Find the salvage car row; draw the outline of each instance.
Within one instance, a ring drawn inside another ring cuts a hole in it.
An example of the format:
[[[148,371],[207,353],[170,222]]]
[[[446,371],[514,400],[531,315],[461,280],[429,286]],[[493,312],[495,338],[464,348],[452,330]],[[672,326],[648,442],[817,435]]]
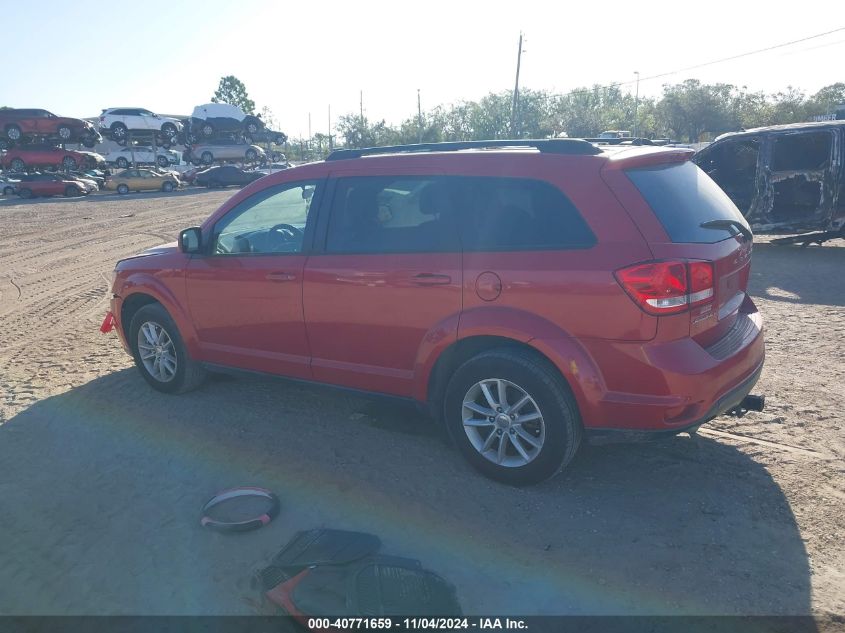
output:
[[[75,197],[88,195],[101,190],[125,195],[131,192],[158,191],[168,193],[191,184],[208,188],[218,188],[230,186],[244,186],[268,174],[287,168],[287,164],[273,164],[266,168],[248,170],[232,165],[223,165],[200,169],[191,169],[181,173],[170,170],[131,168],[112,174],[108,171],[93,169],[82,171],[13,173],[0,177],[0,189],[5,197],[16,195],[24,199],[55,196]]]
[[[107,108],[102,110],[96,125],[87,120],[58,116],[47,110],[36,108],[3,108],[0,112],[0,149],[29,144],[54,144],[79,143],[91,149],[105,137],[123,145],[135,138],[155,139],[165,149],[178,143],[190,145],[215,138],[229,138],[249,145],[258,142],[274,143],[280,145],[288,140],[284,133],[267,129],[259,115],[250,115],[237,106],[223,103],[209,103],[195,107],[191,117],[183,119],[160,115],[143,108]]]

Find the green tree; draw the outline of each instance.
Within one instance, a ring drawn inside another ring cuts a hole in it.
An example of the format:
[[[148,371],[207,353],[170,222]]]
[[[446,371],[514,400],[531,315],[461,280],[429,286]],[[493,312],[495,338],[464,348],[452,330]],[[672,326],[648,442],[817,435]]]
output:
[[[845,83],[839,82],[824,87],[811,97],[809,99],[806,105],[807,113],[811,116],[830,114],[836,113],[837,107],[845,104]]]
[[[216,103],[225,103],[237,106],[248,114],[254,114],[255,110],[255,103],[249,98],[244,84],[232,74],[221,78],[217,89],[210,101]]]

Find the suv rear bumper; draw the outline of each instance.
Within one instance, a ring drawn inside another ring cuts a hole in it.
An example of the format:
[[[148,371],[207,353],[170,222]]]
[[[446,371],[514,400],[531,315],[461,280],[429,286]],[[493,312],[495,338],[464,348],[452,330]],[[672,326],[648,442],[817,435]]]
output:
[[[713,419],[730,411],[739,405],[749,394],[759,379],[763,369],[762,361],[757,370],[749,377],[722,397],[700,418],[680,428],[675,427],[667,429],[649,430],[602,429],[596,428],[587,429],[588,440],[592,443],[602,443],[606,441],[628,441],[658,439],[667,435],[672,435],[697,428]]]
[[[614,431],[662,431],[674,433],[702,424],[734,407],[749,393],[760,376],[765,356],[762,320],[752,301],[746,298],[734,328],[727,335],[731,350],[717,344],[706,349],[690,338],[666,342],[653,341],[640,343],[598,340],[580,340],[601,380],[590,389],[573,388],[580,408],[585,430],[589,432]],[[566,371],[565,363],[558,363],[561,370]]]

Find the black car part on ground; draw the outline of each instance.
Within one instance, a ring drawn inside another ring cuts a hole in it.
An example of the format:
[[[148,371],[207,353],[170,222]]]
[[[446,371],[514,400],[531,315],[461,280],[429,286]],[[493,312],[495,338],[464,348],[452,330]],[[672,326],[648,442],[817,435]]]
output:
[[[289,542],[258,575],[259,583],[267,598],[293,615],[371,616],[404,614],[427,615],[460,615],[461,611],[453,586],[436,574],[423,568],[419,560],[376,554],[382,543],[377,536],[365,533],[326,529],[317,529],[297,533]]]
[[[755,232],[786,235],[812,232],[812,235],[776,240],[775,243],[800,243],[819,242],[845,235],[845,120],[773,126],[724,135],[695,155],[693,161],[715,180],[741,211]]]

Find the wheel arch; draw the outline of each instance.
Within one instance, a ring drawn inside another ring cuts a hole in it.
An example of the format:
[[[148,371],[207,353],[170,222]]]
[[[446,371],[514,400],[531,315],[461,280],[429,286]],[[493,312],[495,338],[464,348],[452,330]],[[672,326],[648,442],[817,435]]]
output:
[[[125,286],[126,290],[121,302],[118,324],[127,342],[129,339],[128,332],[133,316],[145,305],[156,303],[162,306],[168,313],[178,328],[181,337],[190,355],[195,358],[199,355],[199,345],[195,330],[188,314],[182,309],[178,300],[168,289],[157,284],[147,275],[135,275],[128,278]]]
[[[430,351],[429,357],[417,363],[418,370],[414,396],[418,400],[426,403],[435,419],[442,419],[439,405],[451,376],[458,367],[471,357],[488,350],[499,348],[519,349],[526,352],[549,367],[561,378],[561,382],[573,395],[583,421],[587,422],[594,405],[606,392],[603,377],[597,365],[585,348],[573,337],[553,324],[539,317],[510,309],[498,310],[481,309],[467,311],[461,315],[458,339]]]

